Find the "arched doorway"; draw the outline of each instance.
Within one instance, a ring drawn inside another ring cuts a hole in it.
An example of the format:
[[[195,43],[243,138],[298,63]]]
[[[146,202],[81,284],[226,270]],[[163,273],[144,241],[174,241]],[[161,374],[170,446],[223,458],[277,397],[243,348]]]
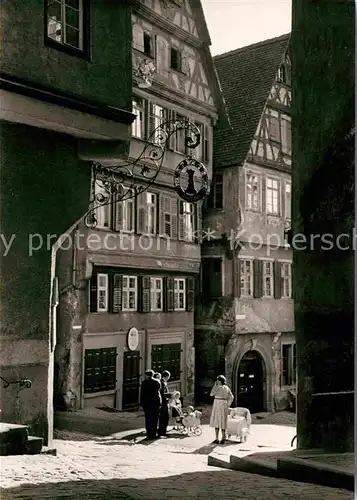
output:
[[[237,389],[239,406],[245,407],[249,409],[251,413],[255,413],[264,411],[264,363],[260,354],[256,351],[251,350],[247,352],[242,358],[238,366],[237,381]]]

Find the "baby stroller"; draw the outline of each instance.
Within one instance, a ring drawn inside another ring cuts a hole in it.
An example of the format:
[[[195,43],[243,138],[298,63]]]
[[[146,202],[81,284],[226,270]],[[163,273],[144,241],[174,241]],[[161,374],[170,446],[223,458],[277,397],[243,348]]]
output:
[[[200,418],[203,413],[199,411],[195,411],[193,407],[189,406],[186,413],[179,407],[175,407],[175,413],[179,416],[176,416],[176,421],[174,429],[178,431],[182,434],[193,436],[199,436],[202,434],[202,430]]]
[[[242,443],[246,442],[251,428],[251,416],[250,411],[246,408],[239,407],[235,408],[230,408],[227,423],[227,435],[229,439],[233,435],[237,437],[240,441]]]

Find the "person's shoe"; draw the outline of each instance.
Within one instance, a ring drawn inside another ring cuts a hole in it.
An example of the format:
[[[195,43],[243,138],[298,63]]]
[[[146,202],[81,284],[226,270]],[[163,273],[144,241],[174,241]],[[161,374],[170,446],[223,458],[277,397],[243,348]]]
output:
[[[227,440],[223,439],[220,441],[220,445],[221,443],[222,445],[226,443],[224,442]]]
[[[219,440],[217,439],[216,439],[211,443],[215,444],[219,444]]]

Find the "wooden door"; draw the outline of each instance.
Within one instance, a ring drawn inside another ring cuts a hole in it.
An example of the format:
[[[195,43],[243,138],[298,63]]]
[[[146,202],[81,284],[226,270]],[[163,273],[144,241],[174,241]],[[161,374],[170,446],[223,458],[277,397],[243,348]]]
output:
[[[130,411],[135,411],[139,409],[139,402],[140,380],[140,351],[130,351],[124,353],[123,380],[123,393],[122,406],[123,410]]]

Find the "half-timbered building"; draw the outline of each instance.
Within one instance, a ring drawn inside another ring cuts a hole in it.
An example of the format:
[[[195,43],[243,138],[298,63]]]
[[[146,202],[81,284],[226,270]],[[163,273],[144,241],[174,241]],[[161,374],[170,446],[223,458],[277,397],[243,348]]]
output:
[[[232,129],[215,132],[212,187],[204,208],[204,239],[202,249],[201,295],[200,304],[196,311],[196,324],[197,378],[206,378],[207,387],[218,370],[226,373],[240,405],[249,407],[253,411],[269,411],[287,404],[289,392],[294,393],[296,383],[294,327],[292,292],[292,254],[286,236],[291,217],[291,68],[289,54],[289,34],[223,54],[214,58],[228,110]],[[197,390],[204,390],[205,382]]]
[[[159,176],[152,185],[138,196],[110,205],[99,207],[96,212],[97,226],[88,232],[98,243],[77,255],[78,267],[89,284],[79,294],[80,303],[74,324],[81,332],[81,342],[74,347],[74,357],[79,360],[78,367],[72,374],[68,371],[62,393],[68,394],[66,405],[72,408],[107,406],[121,410],[137,409],[139,402],[139,386],[146,369],[150,368],[160,372],[165,369],[171,372],[170,388],[180,390],[182,397],[192,397],[194,392],[194,308],[195,280],[200,268],[200,242],[198,237],[201,215],[201,205],[186,202],[178,196],[174,188],[174,170],[189,152],[186,143],[187,133],[181,128],[172,135]],[[200,129],[201,143],[191,154],[205,165],[211,178],[212,164],[213,128],[223,109],[220,91],[209,49],[210,41],[200,1],[178,1],[146,0],[132,2],[132,37],[133,113],[137,116],[132,126],[132,136],[128,163],[137,161],[148,142],[160,144],[162,136],[157,130],[164,122],[190,120]],[[91,152],[102,165],[110,166],[120,163],[120,159],[103,150]],[[98,182],[90,196],[101,193],[106,180],[103,176],[103,186]],[[147,157],[142,159],[142,165],[153,166]]]

